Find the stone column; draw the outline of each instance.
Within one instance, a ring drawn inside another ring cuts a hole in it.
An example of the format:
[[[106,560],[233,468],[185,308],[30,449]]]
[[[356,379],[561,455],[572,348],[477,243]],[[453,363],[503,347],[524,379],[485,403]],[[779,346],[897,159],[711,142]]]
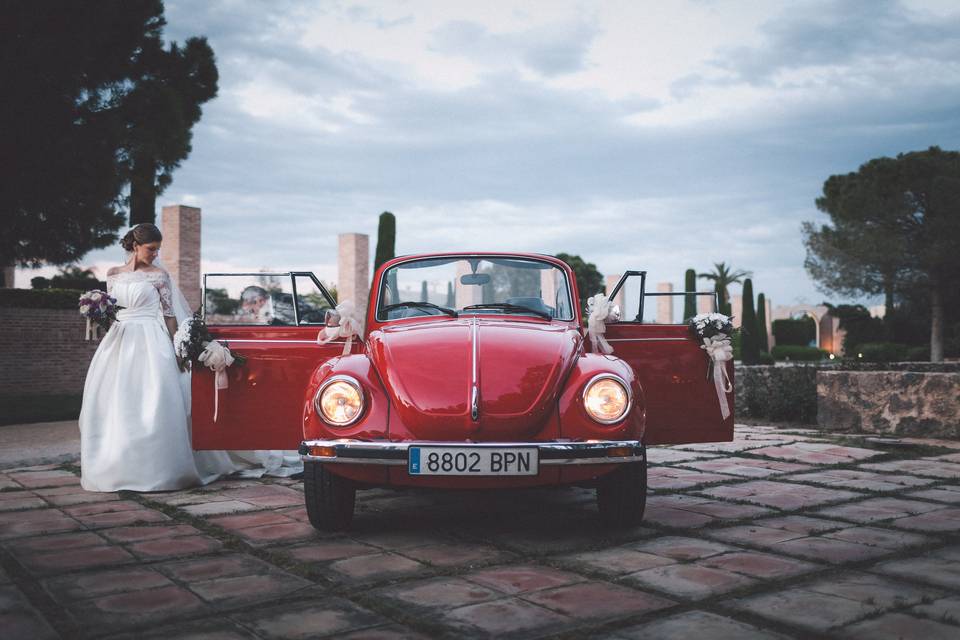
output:
[[[456,267],[455,296],[455,303],[457,308],[463,308],[470,305],[479,304],[483,303],[483,288],[479,285],[465,285],[461,283],[461,276],[467,275],[473,273],[468,262],[462,260],[457,262]]]
[[[355,304],[357,310],[365,316],[370,290],[369,236],[365,234],[355,233],[338,234],[338,279],[337,284],[338,302],[351,301]]]
[[[697,304],[697,314],[703,314],[715,312],[715,296],[696,296]]]
[[[15,274],[16,266],[7,266],[2,268],[2,282],[0,282],[0,288],[14,288],[15,284]]]
[[[673,303],[673,296],[657,296],[657,309],[656,322],[659,324],[674,324]],[[665,282],[657,283],[657,293],[673,293],[673,288],[672,283]]]
[[[623,274],[610,274],[605,276],[605,282],[607,295],[613,292],[614,287],[618,284]],[[626,282],[624,286],[618,293],[613,302],[618,305],[621,311],[621,319],[626,320],[626,310],[624,307]],[[633,320],[632,316],[629,320]]]
[[[171,205],[162,208],[161,231],[163,235],[163,244],[161,252],[162,260],[169,271],[172,279],[180,288],[191,310],[196,310],[201,304],[201,209],[183,205]]]
[[[743,300],[741,295],[731,296],[731,314],[733,317],[732,323],[735,328],[741,327],[742,323],[742,316]]]

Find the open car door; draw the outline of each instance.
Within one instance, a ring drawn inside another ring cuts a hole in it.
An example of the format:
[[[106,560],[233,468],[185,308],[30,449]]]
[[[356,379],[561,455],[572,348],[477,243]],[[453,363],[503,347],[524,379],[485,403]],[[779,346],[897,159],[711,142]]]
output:
[[[648,445],[728,441],[733,440],[733,392],[726,395],[732,414],[726,419],[722,419],[719,401],[713,380],[710,360],[682,318],[679,324],[653,323],[645,320],[644,314],[650,315],[657,306],[643,303],[658,299],[658,305],[673,304],[677,298],[682,304],[684,293],[646,293],[646,272],[628,271],[609,296],[621,306],[621,321],[607,324],[605,335],[614,350],[613,354],[629,363],[636,373],[644,391],[647,410],[645,440]],[[729,378],[733,381],[733,363],[727,362]],[[696,296],[715,296],[712,292]]]
[[[343,340],[321,345],[316,342],[317,334],[324,325],[326,311],[334,306],[333,299],[315,276],[308,272],[270,273],[205,274],[203,280],[203,314],[211,336],[245,359],[245,364],[234,364],[227,369],[228,388],[216,390],[213,372],[200,364],[194,364],[192,379],[192,436],[194,449],[256,450],[261,449],[297,449],[303,437],[304,394],[310,375],[323,362],[342,353]]]

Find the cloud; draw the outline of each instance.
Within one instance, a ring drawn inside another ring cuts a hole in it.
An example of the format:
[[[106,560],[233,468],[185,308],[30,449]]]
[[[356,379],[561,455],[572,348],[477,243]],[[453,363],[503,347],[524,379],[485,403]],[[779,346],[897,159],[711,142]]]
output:
[[[435,30],[432,35],[431,47],[437,51],[469,58],[486,66],[494,65],[504,67],[518,65],[548,77],[572,73],[584,69],[590,45],[600,32],[594,23],[581,21],[542,25],[510,33],[494,33],[482,24],[469,21],[452,21]]]
[[[870,158],[929,146],[960,147],[960,55],[956,55],[957,14],[936,17],[895,3],[799,3],[768,19],[726,3],[660,4],[658,11],[642,11],[643,48],[632,49],[637,9],[609,3],[584,18],[574,3],[552,2],[490,8],[414,1],[363,8],[352,4],[166,1],[169,38],[207,34],[216,53],[221,74],[220,95],[207,105],[194,133],[192,152],[157,205],[190,202],[204,209],[204,262],[223,270],[267,267],[315,270],[323,279],[335,278],[337,234],[356,231],[375,235],[378,213],[391,209],[398,217],[397,251],[491,249],[578,253],[609,273],[645,267],[654,281],[671,280],[679,287],[685,268],[705,270],[720,260],[755,272],[755,287],[779,302],[821,298],[803,272],[802,220],[824,220],[812,203],[829,174],[851,171]],[[112,249],[87,256],[91,263],[113,262],[123,255]]]
[[[791,4],[784,14],[760,26],[761,45],[755,46],[726,47],[714,61],[715,66],[730,73],[735,80],[757,85],[766,85],[790,79],[803,70],[848,68],[865,64],[878,70],[905,59],[914,61],[931,60],[938,62],[960,58],[960,12],[946,18],[909,10],[896,0],[831,0],[822,2]]]

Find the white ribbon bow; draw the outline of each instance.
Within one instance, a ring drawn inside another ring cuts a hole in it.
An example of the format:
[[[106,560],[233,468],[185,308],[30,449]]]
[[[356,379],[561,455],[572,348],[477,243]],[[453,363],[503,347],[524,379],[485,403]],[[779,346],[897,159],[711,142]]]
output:
[[[198,360],[209,368],[215,372],[214,384],[215,394],[215,409],[213,418],[216,423],[218,416],[219,390],[228,388],[228,377],[225,370],[234,362],[234,358],[228,348],[216,341],[211,341],[206,344],[204,351],[199,355]]]
[[[724,335],[711,337],[704,337],[701,348],[705,350],[711,361],[707,373],[707,380],[712,375],[720,406],[722,418],[726,420],[730,415],[730,410],[726,395],[733,390],[731,382],[727,373],[726,361],[733,360],[733,349],[730,338]]]
[[[609,355],[613,353],[613,348],[604,337],[606,327],[605,323],[609,320],[615,321],[620,319],[620,310],[618,306],[610,301],[604,294],[599,293],[588,299],[587,305],[588,311],[588,318],[587,329],[593,351]]]
[[[343,357],[349,354],[352,346],[352,341],[355,336],[359,338],[362,333],[362,320],[358,314],[352,301],[347,300],[337,306],[333,312],[329,312],[328,325],[317,334],[317,344],[326,344],[340,338],[346,339],[342,353]],[[338,322],[332,326],[330,322]]]

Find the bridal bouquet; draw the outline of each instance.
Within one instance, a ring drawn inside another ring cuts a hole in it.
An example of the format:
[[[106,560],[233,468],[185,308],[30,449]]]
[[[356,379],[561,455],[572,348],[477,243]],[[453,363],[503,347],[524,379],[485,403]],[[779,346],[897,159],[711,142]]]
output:
[[[232,353],[225,347],[214,340],[207,327],[199,311],[191,317],[184,319],[180,324],[174,336],[174,346],[176,354],[182,362],[187,363],[197,361],[205,363],[213,353],[224,350],[230,361],[226,366],[235,363],[241,365],[247,360],[238,354]]]
[[[230,349],[213,338],[198,310],[194,316],[184,319],[179,326],[174,336],[174,348],[182,369],[186,370],[190,363],[196,361],[206,366],[214,372],[214,383],[215,399],[213,421],[217,422],[219,407],[219,390],[228,388],[227,368],[234,364],[243,365],[247,360],[238,354],[231,353]]]
[[[115,298],[100,290],[90,290],[79,297],[79,312],[86,320],[86,339],[91,340],[94,332],[93,327],[94,323],[106,332],[113,322],[117,321],[116,313],[120,308]]]
[[[733,390],[731,382],[726,370],[726,361],[733,359],[732,336],[735,330],[732,324],[732,318],[720,313],[697,314],[690,320],[689,325],[692,331],[697,337],[710,360],[707,375],[708,379],[713,378],[720,405],[721,415],[725,419],[731,414],[726,395]]]

